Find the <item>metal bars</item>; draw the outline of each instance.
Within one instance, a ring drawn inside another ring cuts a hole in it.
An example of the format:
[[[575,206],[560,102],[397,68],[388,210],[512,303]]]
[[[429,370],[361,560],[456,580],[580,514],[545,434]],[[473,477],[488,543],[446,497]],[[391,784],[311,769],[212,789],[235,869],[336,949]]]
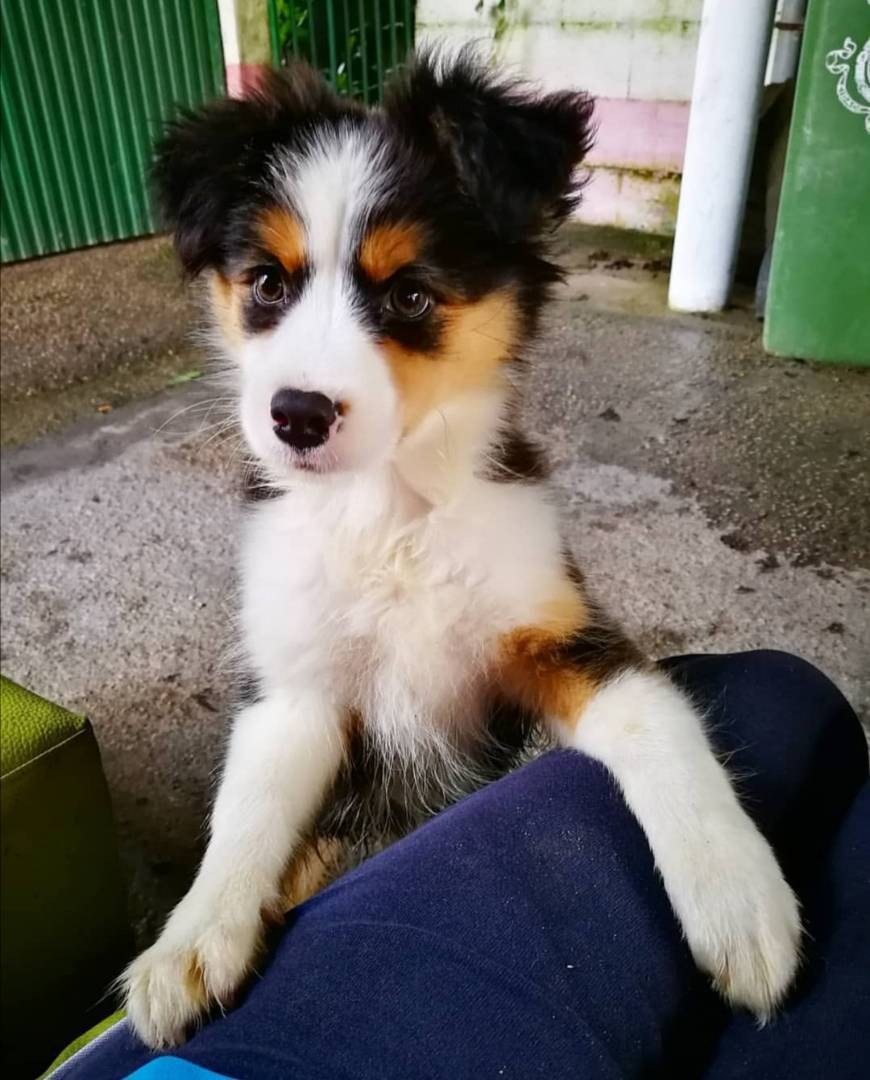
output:
[[[223,63],[216,0],[4,0],[0,0],[0,17],[3,26],[0,83],[2,114],[0,257],[5,262],[153,232],[155,226],[146,180],[153,138],[177,106],[195,106],[224,91]]]
[[[285,64],[290,56],[301,56],[319,68],[337,91],[372,103],[381,100],[385,81],[392,70],[399,66],[414,44],[414,6],[411,0],[288,0],[268,0],[273,60],[276,65]]]

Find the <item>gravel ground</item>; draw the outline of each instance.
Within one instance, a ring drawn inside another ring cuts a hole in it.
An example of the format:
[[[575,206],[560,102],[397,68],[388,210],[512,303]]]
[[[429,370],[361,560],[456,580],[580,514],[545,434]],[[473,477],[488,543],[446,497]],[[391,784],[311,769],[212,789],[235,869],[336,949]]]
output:
[[[606,253],[575,238],[567,257],[572,269],[531,374],[528,423],[551,451],[572,547],[598,591],[652,654],[772,647],[794,650],[828,671],[866,718],[870,711],[870,372],[777,361],[763,356],[756,323],[741,309],[720,320],[670,316],[664,310],[665,269],[656,253],[619,253],[612,237]],[[225,732],[234,603],[234,561],[239,471],[231,441],[214,435],[209,385],[199,381],[97,415],[89,405],[77,424],[4,453],[2,535],[3,669],[6,674],[91,717],[98,734],[117,814],[137,931],[144,942],[189,879],[202,841],[202,826]],[[29,382],[21,372],[10,375],[15,391],[37,402],[59,390],[62,370]],[[82,378],[90,393],[114,362],[107,351]],[[166,306],[166,339],[175,341],[192,319],[187,306],[171,320]],[[137,391],[120,380],[119,398]]]

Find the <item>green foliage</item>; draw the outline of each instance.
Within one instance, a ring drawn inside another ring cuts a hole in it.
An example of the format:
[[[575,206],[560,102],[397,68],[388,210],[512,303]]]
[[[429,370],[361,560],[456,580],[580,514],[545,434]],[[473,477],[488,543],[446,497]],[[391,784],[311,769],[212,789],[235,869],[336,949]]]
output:
[[[169,382],[169,386],[181,385],[188,382],[196,380],[202,377],[202,371],[196,369],[192,369],[176,374]]]
[[[413,0],[269,0],[271,20],[277,40],[277,52],[281,64],[286,64],[289,57],[296,55],[306,58],[321,71],[337,92],[373,102],[380,100],[385,80],[393,69],[400,65],[413,43]]]

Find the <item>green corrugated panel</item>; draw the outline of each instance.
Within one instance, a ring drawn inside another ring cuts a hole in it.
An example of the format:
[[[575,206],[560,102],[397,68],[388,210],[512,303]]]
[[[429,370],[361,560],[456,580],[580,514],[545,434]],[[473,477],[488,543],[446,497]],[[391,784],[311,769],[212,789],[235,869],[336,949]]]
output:
[[[301,55],[321,70],[326,78],[339,92],[358,97],[368,103],[380,99],[385,81],[391,70],[399,66],[412,47],[414,34],[414,4],[411,0],[320,0],[267,0],[273,63],[282,65],[290,55]]]
[[[194,106],[224,92],[224,75],[216,0],[0,0],[3,33],[0,72],[2,111],[0,256],[4,262],[150,233],[155,229],[147,183],[147,169],[153,137],[177,105]]]

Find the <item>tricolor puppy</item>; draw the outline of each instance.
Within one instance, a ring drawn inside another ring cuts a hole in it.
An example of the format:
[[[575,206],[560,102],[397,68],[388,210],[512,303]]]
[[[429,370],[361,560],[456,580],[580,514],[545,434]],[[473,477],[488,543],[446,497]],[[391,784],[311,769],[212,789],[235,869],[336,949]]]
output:
[[[202,868],[157,941],[124,974],[130,1020],[153,1047],[175,1044],[212,1005],[228,1003],[255,963],[265,924],[319,885],[329,864],[401,834],[464,792],[507,769],[539,735],[592,756],[608,766],[642,827],[691,951],[725,997],[765,1018],[783,997],[798,963],[800,927],[797,904],[765,840],[743,810],[690,702],[642,656],[591,598],[567,551],[539,455],[516,427],[527,351],[558,269],[548,260],[546,240],[577,199],[576,168],[590,145],[592,103],[576,91],[545,95],[494,75],[465,53],[452,60],[418,57],[375,110],[340,99],[306,66],[271,77],[255,97],[211,105],[172,126],[159,151],[155,174],[184,268],[207,279],[213,323],[234,370],[240,423],[272,497],[253,504],[245,526],[241,572],[243,646],[257,689],[235,720]]]

